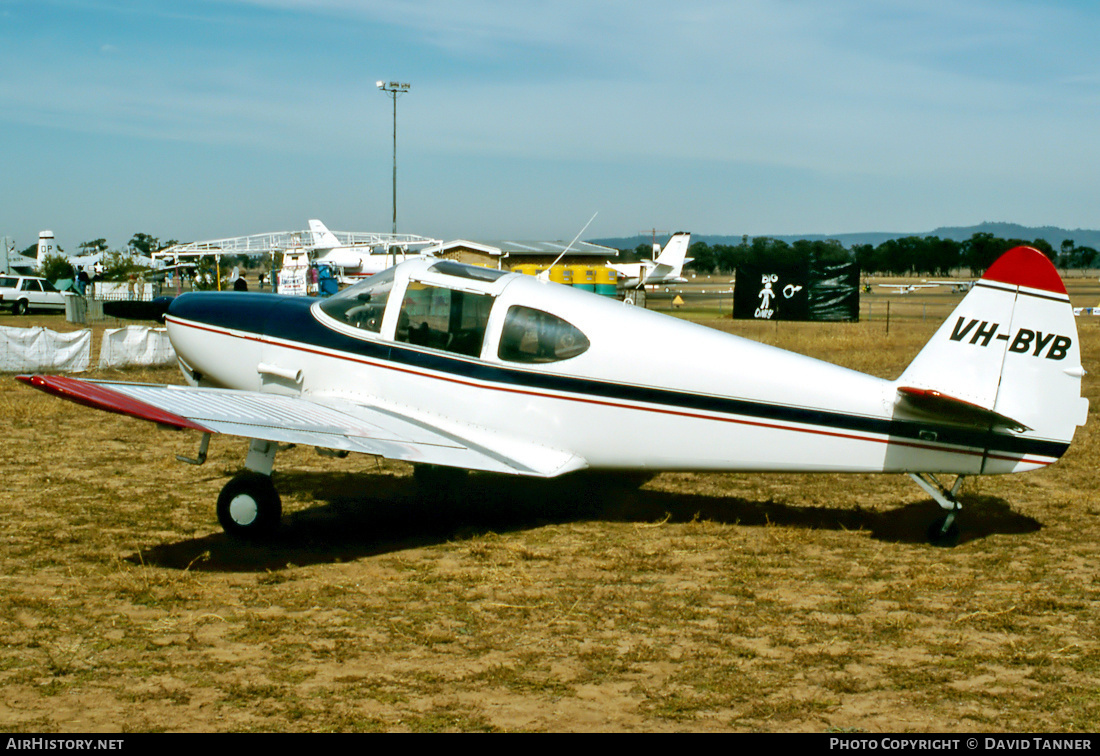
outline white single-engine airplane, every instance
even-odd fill
[[[935,288],[939,287],[939,283],[929,283],[927,284],[878,284],[879,287],[893,289],[896,293],[903,294],[913,293],[920,289]]]
[[[1045,467],[1060,458],[1087,414],[1076,326],[1066,290],[1053,265],[1037,250],[1018,246],[996,261],[897,380],[885,380],[536,278],[428,258],[404,262],[323,301],[254,293],[187,293],[173,300],[165,321],[189,387],[105,382],[57,376],[19,376],[29,385],[86,405],[202,433],[199,462],[214,432],[251,438],[244,471],[226,484],[217,501],[218,519],[231,536],[260,537],[271,533],[281,517],[281,503],[270,477],[279,443],[308,444],[327,451],[360,452],[411,462],[433,477],[439,466],[547,478],[582,469],[612,471],[906,472],[948,512],[928,532],[934,543],[957,542],[960,483],[968,475],[1010,473]],[[941,472],[958,476],[949,489],[934,477]]]
[[[681,283],[687,281],[682,276],[682,266],[691,260],[685,256],[690,245],[691,233],[679,232],[672,235],[661,253],[656,255],[657,245],[654,243],[655,259],[651,261],[645,260],[635,263],[605,263],[606,267],[614,269],[619,277],[619,284],[625,288],[632,288],[669,283]]]

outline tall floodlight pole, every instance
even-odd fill
[[[396,100],[400,95],[408,92],[410,88],[410,83],[389,82],[377,81],[377,87],[393,99],[393,206],[392,233],[396,235],[397,229],[396,177],[397,173],[396,156],[397,133],[396,124]]]

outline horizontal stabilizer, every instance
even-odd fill
[[[982,406],[947,395],[935,390],[902,386],[897,389],[902,400],[922,412],[942,417],[944,420],[979,426],[1000,426],[1016,432],[1023,432],[1033,430],[1020,422]]]

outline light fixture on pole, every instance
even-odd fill
[[[377,87],[393,99],[393,206],[392,233],[396,236],[397,228],[396,175],[397,175],[396,156],[396,100],[400,95],[408,92],[410,88],[410,83],[391,82],[377,81]]]

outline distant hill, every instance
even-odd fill
[[[1082,229],[1068,230],[1052,226],[1030,227],[1004,222],[984,222],[975,226],[963,227],[941,227],[929,232],[872,232],[837,234],[763,235],[790,243],[799,240],[818,240],[835,239],[847,248],[860,244],[870,244],[876,246],[888,240],[912,236],[926,237],[932,236],[959,241],[967,240],[976,233],[989,233],[1001,238],[1031,241],[1042,238],[1048,242],[1057,250],[1065,239],[1072,239],[1076,246],[1088,246],[1100,250],[1100,230],[1090,230]],[[631,250],[642,244],[652,244],[652,236],[637,235],[630,237],[592,239],[587,241],[621,250]],[[694,233],[691,242],[703,241],[711,245],[736,245],[741,243],[742,235],[713,235]],[[667,237],[657,239],[663,243]]]

